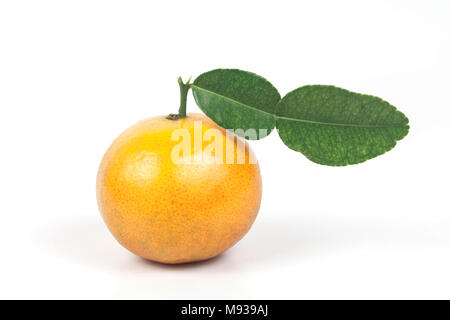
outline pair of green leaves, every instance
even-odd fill
[[[283,142],[290,148],[301,153],[316,163],[332,166],[341,166],[363,162],[382,154],[393,148],[398,140],[407,135],[409,127],[407,118],[393,106],[377,97],[355,93],[334,86],[314,85],[305,86],[292,91],[282,98],[275,87],[264,78],[253,73],[235,69],[216,69],[200,75],[191,86],[196,102],[203,112],[220,126],[248,139],[260,139],[267,135],[276,127]]]

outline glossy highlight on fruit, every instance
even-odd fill
[[[254,156],[248,144],[236,136],[228,133],[204,115],[198,114],[188,114],[186,118],[171,120],[163,116],[150,118],[139,122],[122,133],[113,143],[104,156],[97,175],[97,200],[103,218],[114,237],[126,248],[140,257],[159,262],[173,264],[205,260],[216,256],[232,246],[245,235],[253,223],[259,210],[262,192],[262,183],[258,164],[248,160]],[[178,129],[183,129],[191,135],[193,147],[195,138],[194,128],[200,121],[202,137],[210,129],[217,129],[224,145],[234,145],[233,158],[245,157],[245,164],[231,163],[217,163],[205,156],[200,162],[190,163],[177,163],[173,161],[173,148],[180,142],[173,139],[173,132]],[[191,148],[191,157],[208,149],[209,142],[203,142],[200,149]]]

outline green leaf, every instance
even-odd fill
[[[389,151],[395,146],[397,141],[406,136],[409,129],[408,120],[405,115],[387,102],[377,97],[355,93],[339,88],[331,86],[314,85],[299,88],[287,94],[279,103],[276,110],[277,120],[277,129],[282,140],[290,148],[302,153],[311,160],[320,164],[332,166],[341,166],[360,163]]]
[[[237,134],[245,138],[254,140],[263,138],[271,132],[275,126],[275,108],[281,97],[276,88],[264,78],[253,73],[248,72],[235,69],[217,69],[202,74],[198,77],[191,86],[196,103],[205,114],[220,126],[227,129],[232,129]]]

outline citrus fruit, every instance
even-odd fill
[[[260,206],[262,187],[259,167],[249,146],[244,140],[218,126],[203,114],[188,114],[185,118],[169,119],[163,116],[150,118],[139,122],[122,133],[110,146],[103,158],[97,176],[97,194],[98,204],[103,218],[110,231],[120,244],[138,256],[154,261],[172,264],[199,261],[215,257],[239,241],[249,230],[257,215]],[[185,137],[184,146],[192,146],[190,150],[180,150],[180,137]],[[214,141],[219,148],[210,147]]]

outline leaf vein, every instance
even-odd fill
[[[300,122],[314,124],[322,125],[337,126],[352,127],[373,128],[385,128],[390,127],[388,128],[397,127],[408,127],[408,124],[402,125],[391,124],[387,125],[380,125],[358,124],[350,124],[338,123],[324,122],[309,120],[279,116],[275,116],[277,120],[278,119]]]
[[[227,100],[237,104],[243,107],[269,115],[273,117],[275,117],[275,115],[265,111],[248,105],[233,99],[223,95],[213,92],[203,88],[199,87],[195,85],[192,85],[190,86],[198,90],[203,91],[207,93],[213,94],[221,97],[225,100]]]

